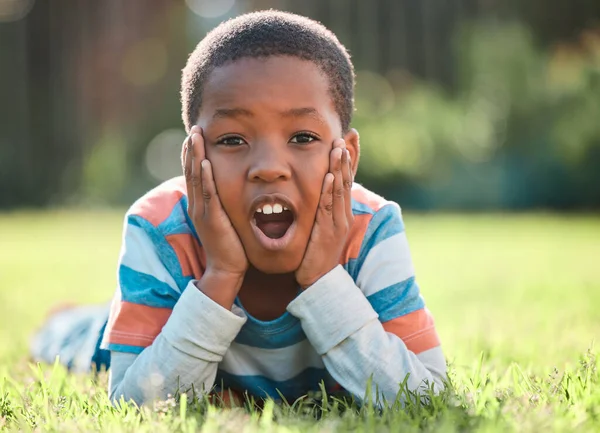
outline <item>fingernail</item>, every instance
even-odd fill
[[[193,137],[196,136],[196,139],[194,140],[199,140],[200,136],[198,133],[194,133],[192,136],[192,146],[194,145],[193,142],[194,141]]]

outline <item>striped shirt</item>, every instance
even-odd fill
[[[272,321],[262,321],[252,317],[238,300],[229,312],[198,291],[193,283],[202,277],[207,258],[187,212],[186,186],[183,177],[163,183],[136,202],[127,213],[118,270],[118,283],[102,345],[111,351],[110,393],[113,398],[133,399],[139,403],[191,388],[208,390],[220,386],[258,396],[285,397],[292,400],[324,384],[329,391],[343,389],[360,398],[364,397],[368,381],[372,379],[372,390],[394,400],[401,384],[409,373],[408,386],[412,389],[435,384],[440,389],[445,375],[445,361],[431,315],[425,306],[415,276],[399,206],[355,184],[352,191],[353,224],[338,266],[293,300],[283,315]]]

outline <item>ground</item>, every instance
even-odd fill
[[[454,390],[425,407],[410,400],[404,410],[397,407],[378,413],[372,406],[358,407],[317,398],[291,407],[267,403],[264,410],[219,409],[203,403],[194,405],[172,401],[138,411],[131,407],[116,409],[109,405],[105,390],[106,376],[68,375],[59,366],[36,366],[27,361],[28,336],[39,325],[49,307],[60,301],[103,303],[113,296],[123,211],[80,212],[57,212],[0,214],[0,430],[75,431],[345,431],[349,430],[370,431],[600,431],[600,263],[600,220],[599,216],[521,215],[405,215],[407,231],[423,296],[434,316],[449,363]]]

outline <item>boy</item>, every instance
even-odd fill
[[[189,58],[182,77],[183,120],[189,135],[182,148],[183,177],[166,182],[139,199],[127,213],[119,269],[119,284],[101,345],[111,353],[109,384],[111,399],[135,400],[138,404],[190,389],[210,391],[216,385],[257,396],[294,399],[325,383],[328,390],[343,389],[361,399],[371,378],[373,396],[393,401],[407,375],[409,390],[442,389],[445,376],[445,361],[433,323],[416,284],[399,207],[353,183],[359,157],[359,136],[350,126],[353,104],[354,72],[347,52],[332,33],[313,20],[286,13],[271,11],[244,15],[219,25],[203,39]]]

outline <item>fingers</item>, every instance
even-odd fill
[[[184,142],[183,159],[183,171],[186,183],[188,194],[188,204],[191,208],[192,202],[192,193],[193,189],[192,184],[192,149],[191,136],[188,136]]]
[[[206,158],[205,153],[205,149],[202,129],[196,125],[191,128],[190,133],[193,140],[195,144],[199,143],[201,145],[195,145],[195,157],[201,161]]]
[[[203,216],[204,212],[203,186],[201,164],[205,157],[204,144],[200,128],[195,126],[190,130],[190,135],[186,140],[186,149],[184,155],[184,173],[188,195],[188,213],[192,216]]]
[[[352,204],[352,187],[353,179],[351,162],[351,158],[348,150],[344,148],[344,154],[342,158],[342,173],[344,189],[344,196],[346,217],[349,224],[351,225],[353,221]]]
[[[217,202],[217,192],[216,187],[213,176],[212,167],[210,161],[206,160],[201,161],[202,179],[202,196],[204,205],[207,213],[208,213],[212,203]]]
[[[352,188],[353,178],[350,154],[343,139],[336,139],[333,144],[333,148],[330,154],[330,171],[335,175],[333,190],[333,217],[335,225],[341,228],[347,228],[353,223],[352,202]]]
[[[322,189],[317,216],[317,222],[324,221],[321,219],[325,217],[331,221],[331,215],[333,211],[333,191],[334,175],[329,171],[325,176],[323,184]]]
[[[335,147],[332,151],[330,157],[330,170],[333,174],[334,177],[333,182],[333,221],[335,226],[342,227],[347,224],[346,220],[347,216],[345,206],[345,198],[344,183],[342,165],[342,159],[346,149],[339,147]]]
[[[218,196],[218,192],[216,186],[212,169],[212,164],[208,159],[204,159],[201,163],[202,177],[202,194],[204,214],[204,218],[211,220],[215,223],[224,218],[227,219],[226,213]]]

